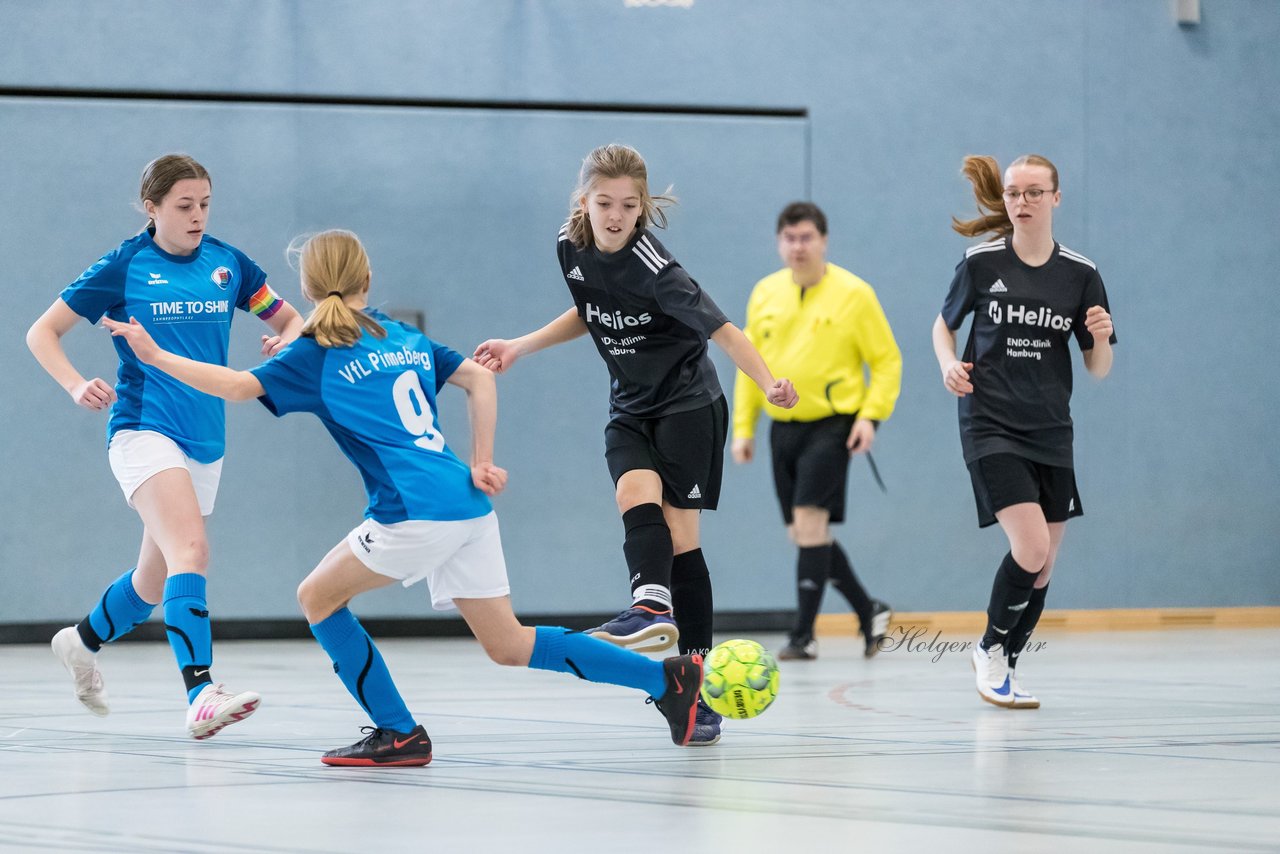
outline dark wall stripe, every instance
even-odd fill
[[[295,105],[390,107],[433,109],[531,111],[717,116],[742,117],[808,118],[808,108],[788,106],[741,106],[654,103],[650,104],[490,99],[422,98],[324,94],[180,91],[176,90],[104,89],[73,87],[26,87],[0,86],[0,97],[50,98],[102,100],[140,100]]]

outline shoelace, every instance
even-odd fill
[[[357,745],[366,745],[371,744],[382,736],[384,732],[381,728],[374,726],[361,726],[361,733],[367,733],[366,737],[360,740]]]

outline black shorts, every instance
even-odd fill
[[[671,506],[684,509],[716,510],[721,487],[728,420],[727,402],[722,397],[702,408],[651,418],[640,418],[623,415],[612,418],[605,429],[606,460],[615,486],[624,473],[639,469],[656,471],[662,480],[664,501]]]
[[[793,509],[797,506],[815,506],[829,511],[829,521],[835,523],[844,522],[850,454],[847,447],[847,441],[857,415],[835,415],[814,421],[802,422],[773,421],[770,435],[771,454],[775,488],[784,520],[789,525],[793,520]]]
[[[1011,453],[1003,453],[983,457],[968,465],[976,502],[980,528],[996,524],[996,512],[1018,503],[1036,503],[1040,505],[1048,522],[1058,523],[1084,514],[1077,487],[1073,469],[1042,464]]]

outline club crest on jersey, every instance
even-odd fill
[[[1003,306],[995,299],[988,304],[988,315],[993,322],[998,325],[1006,322],[1011,324],[1016,323],[1025,325],[1049,328],[1056,330],[1069,331],[1073,322],[1072,318],[1056,314],[1048,307],[1033,308],[1022,305],[1009,305]]]
[[[230,270],[224,266],[220,266],[211,273],[210,280],[221,289],[225,290],[229,285],[232,279],[232,274]]]

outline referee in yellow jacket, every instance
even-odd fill
[[[830,525],[844,521],[848,469],[851,456],[870,452],[878,425],[891,416],[900,391],[902,356],[872,287],[847,270],[827,262],[827,220],[821,209],[809,202],[793,202],[782,211],[777,222],[778,251],[786,267],[757,282],[749,300],[744,331],[776,374],[791,378],[799,394],[800,404],[789,410],[769,405],[751,379],[739,373],[735,382],[732,455],[736,463],[749,463],[755,456],[754,429],[762,407],[772,419],[770,446],[775,486],[788,534],[798,548],[797,571],[798,615],[786,647],[778,653],[781,659],[814,659],[818,653],[813,628],[827,580],[846,598],[859,619],[867,658],[876,653],[893,614],[888,605],[866,594],[841,546],[832,537]]]

